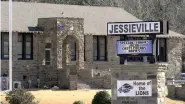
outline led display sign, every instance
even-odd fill
[[[153,52],[153,47],[152,40],[129,40],[127,41],[117,41],[117,53],[118,55],[125,54],[152,54]]]

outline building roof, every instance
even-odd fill
[[[165,35],[157,35],[158,38],[185,38],[185,35],[179,33],[169,30],[169,34]]]
[[[54,4],[41,3],[25,2],[13,2],[12,18],[13,30],[13,31],[24,32],[30,32],[29,27],[36,27],[38,22],[38,18],[42,18],[61,17],[67,17],[80,18],[84,18],[84,33],[87,34],[102,35],[106,35],[107,33],[107,22],[126,22],[139,21],[139,19],[134,16],[123,9],[121,8],[111,7],[107,7],[87,6],[72,5]],[[1,31],[8,31],[9,29],[9,2],[5,1],[1,1]],[[182,36],[181,34],[170,32],[169,36],[170,35],[178,36]]]
[[[80,18],[84,18],[84,32],[88,34],[107,34],[106,31],[107,22],[126,21],[134,21],[138,20],[138,19],[129,13],[124,10],[120,8],[110,7],[103,7],[83,6],[73,5],[53,4],[42,3],[24,2],[13,2],[13,11],[12,9],[13,15],[13,22],[12,20],[13,26],[13,30],[18,31],[29,31],[27,26],[33,26],[31,27],[37,26],[37,24],[38,18],[42,18],[59,17],[69,17]],[[1,12],[2,20],[2,30],[8,30],[8,12],[9,14],[8,7],[9,7],[8,2],[2,2],[1,6],[2,14]]]

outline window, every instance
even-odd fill
[[[93,57],[94,61],[98,61],[96,60],[102,61],[106,61],[107,60],[106,53],[107,50],[106,45],[106,36],[94,36],[93,39]]]
[[[51,63],[51,43],[46,43],[45,48],[45,63],[46,65],[50,65]]]
[[[71,55],[71,61],[76,61],[76,43],[75,39],[71,39],[70,45]]]
[[[84,38],[84,61],[86,61],[86,53],[85,52],[86,46],[85,41],[86,43],[85,35]]]
[[[1,58],[4,59],[8,59],[9,57],[9,34],[7,33],[1,33]]]
[[[17,50],[18,48],[18,59],[33,59],[33,35],[32,34],[28,34],[27,32],[27,34],[21,33],[22,34],[18,34],[18,45]]]
[[[157,55],[157,61],[160,62],[166,62],[167,60],[167,51],[166,47],[167,47],[166,39],[164,38],[160,38],[162,39],[157,39],[157,46],[156,44],[157,48],[157,53],[156,51]]]

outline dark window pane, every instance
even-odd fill
[[[86,61],[86,53],[85,48],[86,50],[86,46],[85,42],[86,44],[86,39],[84,35],[84,61]]]
[[[4,59],[8,59],[9,57],[9,34],[7,33],[1,32],[1,58]]]
[[[106,49],[105,41],[105,37],[99,37],[99,49],[100,53],[99,51],[100,56],[100,60],[105,60],[105,47]]]
[[[71,60],[74,61],[76,60],[76,56],[75,55],[71,55]]]
[[[30,59],[31,58],[31,54],[29,54],[25,56],[27,57],[25,58]]]
[[[26,42],[31,42],[31,35],[26,34],[25,37],[26,35]]]
[[[18,58],[22,58],[22,50],[23,46],[22,48],[22,42],[18,42],[17,48],[18,54]]]
[[[94,36],[93,39],[93,59],[96,60],[97,60],[98,53],[97,46],[97,36]]]
[[[1,48],[2,46],[2,58],[9,58],[9,34],[7,33],[3,33],[1,34],[2,36],[2,41],[1,46],[2,44]]]
[[[31,58],[31,35],[25,35],[26,37],[26,58]]]
[[[4,53],[3,57],[5,58],[9,58],[9,42],[8,41],[4,41],[4,48],[3,52],[4,50],[3,54]]]
[[[51,55],[50,50],[45,50],[45,60],[46,62],[51,60],[50,57],[50,53]]]
[[[33,39],[32,34],[26,34],[20,33],[18,36],[17,53],[18,51],[18,59],[31,59],[32,57],[32,45],[33,47],[32,39],[32,37]]]
[[[26,54],[31,54],[31,42],[26,42]]]
[[[70,52],[71,56],[71,60],[74,61],[76,60],[76,43],[75,39],[71,39],[70,42],[70,48],[71,54]]]
[[[45,63],[46,65],[50,65],[51,61],[51,43],[46,43],[45,46]]]
[[[158,61],[161,62],[166,62],[167,61],[167,57],[166,46],[166,39],[158,39],[159,48],[158,46],[159,52]]]
[[[106,59],[106,37],[104,36],[94,36],[93,39],[93,58],[94,60],[98,60],[105,61]]]
[[[46,48],[51,48],[51,43],[46,43],[45,49]]]
[[[103,60],[101,61],[105,60],[105,56],[100,56],[100,60]]]
[[[22,54],[23,50],[22,51],[23,47],[22,46],[23,42],[22,44],[23,40],[22,42],[23,38],[23,36],[24,35],[20,34],[19,33],[18,38],[17,50],[18,52],[18,58],[23,58],[23,52]]]
[[[18,37],[18,42],[22,42],[23,40],[23,34],[19,34]]]

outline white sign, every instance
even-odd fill
[[[159,34],[162,33],[161,28],[160,30],[161,26],[161,22],[128,22],[130,23],[126,22],[111,22],[107,24],[107,34],[109,35],[113,35],[128,34],[153,34],[151,33],[155,34]]]
[[[167,80],[166,83],[167,81],[167,85],[180,85],[185,84],[185,80]]]
[[[152,81],[150,80],[117,80],[117,96],[120,97],[126,97],[141,96],[152,96]]]

